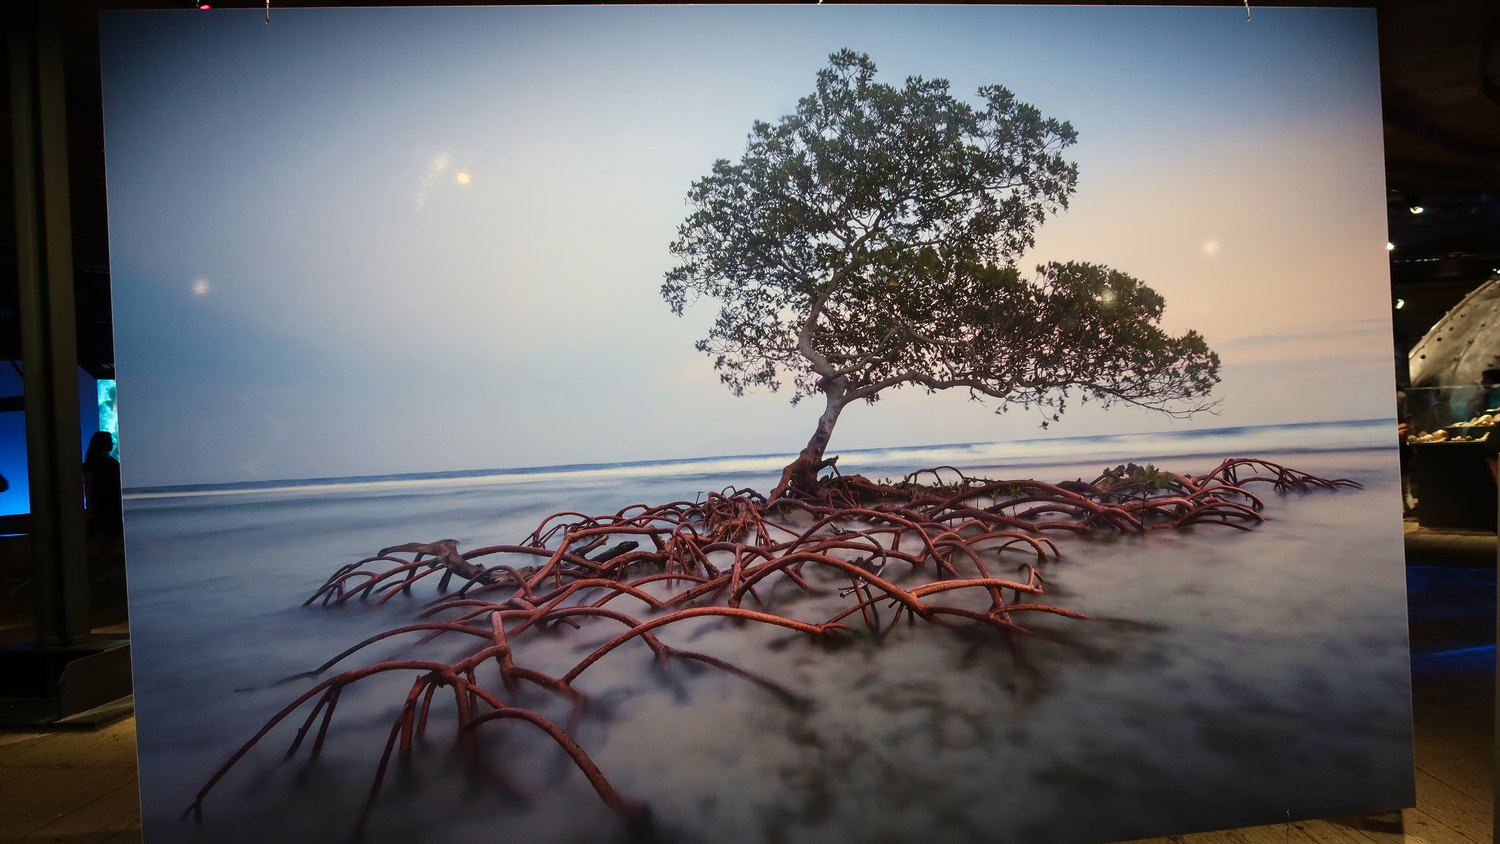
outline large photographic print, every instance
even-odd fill
[[[499,834],[516,841],[1106,841],[1404,807],[1412,802],[1411,733],[1374,11],[1040,7],[378,8],[119,13],[101,21],[121,442],[145,837],[149,843],[268,840],[438,841]]]

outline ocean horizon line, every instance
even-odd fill
[[[291,489],[312,489],[351,485],[396,485],[417,482],[436,483],[513,477],[518,480],[543,480],[546,476],[612,472],[624,474],[700,466],[706,471],[751,470],[754,463],[792,460],[797,451],[751,454],[717,455],[680,458],[416,472],[129,487],[123,490],[126,498],[148,498],[241,493]],[[1260,432],[1389,426],[1394,433],[1395,416],[1387,418],[1232,426],[1184,431],[1163,431],[1012,440],[894,446],[837,450],[838,457],[892,457],[923,452],[967,451],[971,457],[1015,458],[1021,454],[1003,454],[1009,449],[1043,448],[1034,456],[1043,460],[1015,463],[1017,468],[1058,462],[1057,458],[1067,456],[1066,447],[1069,443],[1102,445],[1112,441],[1150,441],[1167,438],[1185,444],[1196,441],[1232,438],[1236,435]],[[1354,445],[1321,444],[1316,450],[1364,449],[1380,445],[1371,442]],[[1202,457],[1213,452],[1174,452],[1167,456],[1178,458]],[[989,447],[993,455],[982,452]]]

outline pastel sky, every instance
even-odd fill
[[[1169,329],[1197,328],[1224,360],[1220,413],[1183,422],[1131,409],[1073,408],[1045,433],[1035,415],[909,390],[845,411],[830,450],[1392,416],[1394,409],[1380,112],[1374,10],[1257,8],[1250,23],[1238,7],[1156,9],[1113,7],[803,7],[635,7],[274,10],[270,26],[259,10],[106,13],[101,32],[122,457],[128,487],[797,451],[811,432],[819,408],[770,393],[731,397],[694,344],[715,315],[709,302],[674,318],[658,293],[689,186],[719,158],[738,159],[751,123],[790,114],[832,52],[845,46],[871,55],[886,82],[916,75],[947,78],[961,97],[994,82],[1078,129],[1079,186],[1068,210],[1045,224],[1023,268],[1051,259],[1100,261],[1139,277],[1166,297]]]

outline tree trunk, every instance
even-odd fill
[[[823,455],[830,440],[836,422],[845,403],[842,390],[831,388],[825,391],[826,405],[812,436],[797,458],[785,467],[780,480],[769,496],[769,501],[774,501],[791,491],[809,494],[816,494],[818,473],[835,462],[837,457],[825,459]]]

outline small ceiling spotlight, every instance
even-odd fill
[[[1397,298],[1394,303],[1394,307],[1397,311],[1405,307],[1405,299]]]
[[[1393,242],[1388,241],[1386,245],[1386,251],[1392,251],[1396,248]]]
[[[1409,207],[1409,212],[1414,215],[1419,215],[1425,212],[1425,208],[1420,205],[1413,205]]]

